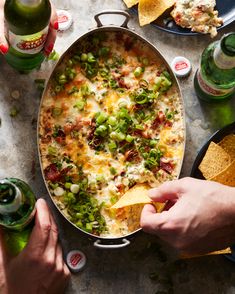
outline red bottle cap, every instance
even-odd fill
[[[56,13],[57,11],[58,21],[58,27],[59,25],[58,30],[60,31],[64,31],[66,30],[71,26],[72,22],[72,17],[70,13],[68,11],[64,10],[57,10]]]
[[[67,255],[66,260],[67,264],[71,271],[76,272],[77,272],[81,271],[84,267],[86,263],[86,257],[84,253],[78,250],[71,250]]]
[[[190,61],[186,58],[181,56],[178,56],[174,58],[171,64],[171,67],[173,71],[177,77],[183,77],[188,76],[192,69]]]

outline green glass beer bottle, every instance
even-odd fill
[[[5,20],[7,27],[8,33],[7,37],[10,45],[9,51],[5,56],[8,63],[14,68],[20,71],[27,72],[40,66],[45,57],[42,51],[48,32],[51,13],[51,6],[49,0],[6,0],[4,8]]]
[[[222,100],[226,98],[231,98],[235,93],[235,32],[231,32],[223,36],[221,40],[212,43],[202,52],[200,67],[196,73],[194,80],[194,84],[196,93],[199,98],[203,100],[209,101],[217,101]]]
[[[0,224],[4,229],[4,234],[6,245],[10,252],[14,255],[18,254],[26,245],[32,229],[33,221],[36,209],[35,204],[36,200],[34,194],[29,186],[24,181],[14,178],[6,178],[1,180],[0,181]]]

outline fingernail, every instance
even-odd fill
[[[8,46],[3,44],[0,45],[0,50],[2,54],[6,54],[8,51]]]
[[[54,24],[54,29],[57,30],[58,30],[59,26],[58,21],[55,21]]]
[[[54,44],[52,44],[48,45],[45,49],[45,53],[48,55],[51,53],[54,47]]]

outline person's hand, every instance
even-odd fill
[[[0,293],[13,294],[27,293],[31,294],[38,293],[42,293],[59,294],[64,292],[70,276],[70,273],[66,265],[63,260],[62,249],[58,242],[58,234],[56,225],[51,214],[50,213],[45,201],[43,199],[39,199],[36,204],[37,210],[35,220],[35,225],[33,229],[28,243],[22,252],[15,257],[6,256],[6,248],[4,248],[3,240],[1,238],[0,255],[0,268],[4,268],[0,276]]]
[[[51,4],[52,10],[51,17],[47,39],[44,46],[44,54],[48,56],[52,51],[54,47],[54,45],[56,38],[56,33],[58,29],[58,21],[56,12],[55,7]],[[5,54],[9,51],[9,47],[8,43],[5,37],[4,17],[4,6],[5,0],[0,0],[0,53]]]
[[[235,243],[235,188],[225,186],[215,182],[206,181],[189,178],[182,179],[164,183],[160,187],[149,190],[149,196],[156,202],[167,202],[166,210],[161,213],[156,213],[154,206],[150,205],[146,205],[142,211],[141,220],[141,226],[143,230],[149,233],[158,235],[162,239],[180,251],[186,253],[204,253],[225,248]]]

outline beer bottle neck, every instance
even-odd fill
[[[234,33],[230,33],[225,35],[220,41],[221,49],[222,50],[224,54],[234,57],[235,55],[235,31]]]
[[[235,33],[229,33],[231,34],[224,35],[220,41],[216,44],[213,56],[214,57],[214,61],[217,67],[221,68],[222,69],[231,69],[235,67]]]
[[[18,187],[13,184],[7,180],[1,180],[0,183],[0,213],[2,214],[6,214],[11,213],[17,211],[22,203],[22,194]]]
[[[35,6],[39,5],[42,1],[43,0],[16,0],[21,4],[27,6]]]

